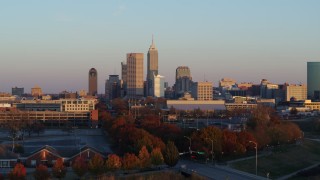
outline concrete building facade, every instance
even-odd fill
[[[175,97],[178,98],[182,96],[186,92],[191,92],[192,81],[191,72],[189,68],[190,67],[184,66],[179,66],[176,70],[176,79],[174,87],[175,91]]]
[[[42,89],[38,86],[36,85],[35,87],[31,88],[31,95],[34,97],[38,97],[43,95]]]
[[[128,53],[127,56],[127,97],[130,98],[139,98],[143,97],[144,93],[143,91],[144,89],[143,70],[143,66],[144,54],[142,53]]]
[[[97,81],[98,83],[98,79],[97,75],[98,77],[97,70],[95,68],[91,68],[89,71],[89,82],[88,95],[92,96],[96,96],[98,92],[97,91],[98,85]]]
[[[307,98],[307,89],[306,85],[286,85],[285,88],[285,101],[290,101],[291,98],[293,98],[297,101],[306,100]]]
[[[147,96],[152,96],[153,93],[154,95],[154,82],[152,82],[154,78],[154,76],[157,76],[158,74],[158,50],[155,45],[153,38],[152,36],[152,43],[148,51],[147,58]]]
[[[211,82],[197,82],[193,83],[193,84],[191,93],[193,98],[195,98],[195,100],[212,100],[213,98],[213,83]]]
[[[152,79],[153,85],[152,91],[153,90],[151,95],[155,97],[164,97],[164,90],[165,92],[164,83],[164,76],[162,76],[158,74],[159,75],[154,75]]]

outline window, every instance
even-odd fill
[[[34,166],[35,168],[36,164],[36,160],[31,160],[31,166]]]
[[[9,161],[3,160],[4,161],[0,161],[0,167],[3,167],[1,168],[5,167],[9,167],[10,164]]]

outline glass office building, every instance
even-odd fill
[[[315,94],[316,91],[316,95],[320,90],[320,62],[307,62],[307,85],[308,99],[318,99],[314,96]]]

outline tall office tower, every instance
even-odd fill
[[[175,97],[178,98],[183,96],[185,92],[189,92],[191,91],[192,81],[191,73],[189,67],[185,66],[179,66],[176,70],[176,81],[174,86],[175,90]]]
[[[120,97],[121,91],[121,82],[119,78],[119,75],[109,75],[109,79],[107,81],[106,79],[105,88],[105,93],[106,99],[110,100]]]
[[[89,72],[89,88],[88,95],[92,96],[96,96],[97,94],[97,70],[95,68],[91,68]]]
[[[307,91],[308,99],[320,99],[317,97],[315,97],[315,93],[318,94],[319,94],[320,88],[320,62],[307,62]]]
[[[36,85],[35,87],[31,88],[31,93],[33,97],[38,97],[43,95],[42,90],[39,86]]]
[[[127,88],[127,66],[126,62],[121,62],[121,97],[122,97],[126,96]]]
[[[144,85],[143,74],[143,58],[144,54],[142,53],[128,53],[127,56],[127,97],[130,98],[139,98],[143,97],[144,93],[143,92]]]
[[[162,76],[158,74],[159,75],[154,75],[153,80],[152,78],[153,86],[153,93],[149,95],[151,96],[158,97],[164,97],[165,88],[164,87],[164,76]]]
[[[21,97],[24,93],[24,88],[13,87],[12,90],[12,95],[18,96]]]
[[[307,89],[306,85],[296,85],[292,84],[294,85],[285,84],[285,100],[290,102],[291,98],[295,98],[293,99],[297,101],[306,100],[307,98]]]
[[[148,51],[147,58],[147,95],[152,96],[152,95],[154,91],[153,82],[152,82],[154,75],[157,76],[158,74],[158,51],[156,47],[155,46],[154,41],[152,36],[152,43]]]
[[[192,87],[192,89],[191,93],[193,98],[197,100],[212,100],[213,98],[213,83],[211,82],[195,82]]]

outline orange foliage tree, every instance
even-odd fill
[[[35,171],[33,175],[36,180],[46,180],[50,178],[50,172],[49,174],[47,166],[40,164],[41,165],[37,166]]]
[[[114,171],[120,169],[122,165],[121,160],[121,158],[115,154],[111,154],[107,157],[109,158],[107,159],[105,164],[106,164],[107,171],[108,170]]]
[[[62,158],[58,158],[60,159],[57,159],[52,169],[53,176],[59,179],[61,179],[65,177],[67,172],[67,168],[64,165],[63,159]]]
[[[17,163],[14,168],[8,175],[9,179],[12,180],[24,180],[26,177],[26,169],[23,164],[19,163]]]
[[[80,157],[77,157],[72,165],[72,168],[75,173],[76,174],[81,178],[82,176],[86,174],[88,170],[88,166],[84,157],[78,156]]]
[[[104,161],[102,157],[98,154],[95,154],[93,158],[91,159],[90,160],[88,166],[89,172],[93,174],[94,175],[99,175],[103,173],[104,171]]]
[[[135,169],[140,167],[140,160],[135,154],[127,153],[126,153],[123,158],[122,163],[124,169],[126,170],[130,170]]]
[[[139,152],[139,156],[138,156],[140,160],[140,165],[142,169],[149,167],[150,167],[151,164],[150,155],[146,147],[147,146],[143,146]]]

